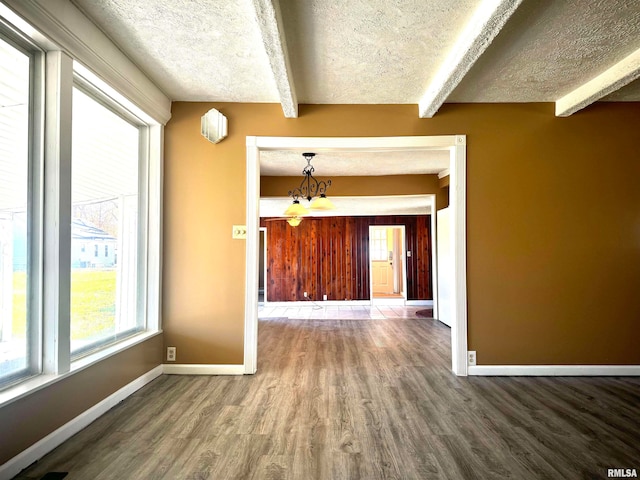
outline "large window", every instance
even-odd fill
[[[111,76],[112,64],[99,60],[96,67],[102,76],[84,66],[74,53],[86,54],[84,42],[75,41],[64,51],[55,48],[60,42],[47,39],[0,1],[0,407],[30,392],[158,334],[160,323],[160,263],[162,151],[163,127],[157,118],[167,121],[169,109],[152,102],[126,75]],[[125,65],[125,70],[136,75],[137,69]],[[152,83],[144,87],[154,91]]]
[[[139,127],[103,104],[87,90],[75,86],[73,92],[72,138],[72,221],[70,314],[71,353],[76,356],[139,331],[145,328],[143,312],[138,312],[139,278],[139,246],[141,239],[139,234],[140,132]],[[88,257],[81,247],[88,242],[94,243],[93,255]]]
[[[30,304],[32,272],[30,248],[31,236],[30,135],[31,87],[32,83],[33,57],[20,49],[6,38],[0,37],[0,386],[32,373],[38,367],[31,354],[37,347],[32,340],[34,331],[37,327],[37,316],[32,314]]]

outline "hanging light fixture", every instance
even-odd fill
[[[312,175],[315,170],[311,162],[316,153],[303,153],[302,156],[306,159],[307,163],[302,172],[304,177],[299,187],[289,191],[287,194],[293,198],[293,202],[284,213],[285,216],[300,217],[309,213],[309,210],[300,204],[299,198],[305,198],[311,203],[309,208],[315,210],[330,210],[335,208],[332,202],[326,196],[326,190],[331,184],[331,180],[324,181],[319,181]]]
[[[295,227],[299,225],[301,223],[302,219],[302,218],[298,216],[294,216],[288,219],[287,220],[287,221],[290,226]]]

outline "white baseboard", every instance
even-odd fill
[[[433,306],[433,300],[406,300],[402,298],[378,298],[371,300],[306,300],[302,301],[274,302],[267,301],[259,303],[263,307],[299,307],[314,306],[318,305],[323,307],[326,306],[369,306],[373,305],[380,306],[392,306],[396,305],[411,306]]]
[[[405,298],[391,298],[388,297],[384,298],[371,298],[371,306],[405,306],[406,300]]]
[[[302,301],[292,301],[282,302],[270,301],[264,302],[263,306],[268,307],[312,307],[317,305],[322,306],[370,306],[371,304],[370,300],[326,300],[328,301],[320,300],[306,300]]]
[[[100,402],[79,415],[8,461],[0,466],[0,480],[7,480],[12,478],[34,462],[38,460],[94,421],[116,405],[159,376],[163,373],[163,364],[159,366],[134,380]]]
[[[200,364],[163,364],[163,374],[192,375],[245,375],[245,365],[222,365]]]
[[[640,376],[640,365],[484,365],[468,366],[468,375],[479,376]]]

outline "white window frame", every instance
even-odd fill
[[[3,40],[30,57],[29,113],[28,154],[28,194],[27,217],[28,242],[27,249],[27,343],[27,368],[10,376],[0,384],[0,388],[9,388],[14,384],[40,374],[42,370],[42,299],[42,252],[43,246],[42,223],[43,193],[42,185],[43,175],[43,139],[42,135],[44,118],[43,102],[44,98],[44,52],[33,42],[10,24],[0,19],[0,34]]]
[[[148,199],[147,199],[149,166],[148,151],[149,125],[132,113],[127,107],[116,102],[116,100],[110,97],[89,79],[84,77],[91,75],[76,62],[74,62],[72,93],[74,88],[133,126],[138,130],[139,149],[138,154],[138,196],[137,241],[136,296],[135,316],[142,327],[128,330],[115,334],[115,340],[108,340],[91,344],[86,347],[71,353],[71,363],[85,356],[94,354],[112,345],[147,331],[146,294],[148,290],[146,286],[148,237],[147,232],[149,216],[147,212]],[[94,258],[98,261],[105,250],[100,243],[95,243]],[[73,170],[73,158],[71,162]]]
[[[41,331],[35,333],[42,350],[36,356],[41,363],[42,373],[0,391],[0,407],[21,398],[161,333],[162,192],[164,125],[170,118],[170,100],[154,85],[76,8],[57,9],[53,3],[35,3],[9,0],[0,3],[0,20],[44,52],[38,62],[46,79],[42,86],[40,104],[33,103],[38,123],[32,134],[33,157],[46,159],[34,173],[33,181],[42,185],[37,200],[47,198],[47,204],[34,202],[34,218],[42,220],[38,230],[32,237],[32,244],[41,248],[33,253],[30,262],[42,266],[33,277],[34,285],[30,305],[35,312],[42,312]],[[139,298],[146,315],[146,331],[73,361],[70,357],[70,300],[69,295],[71,262],[71,174],[58,175],[62,172],[71,172],[71,101],[74,78],[74,59],[77,63],[75,72],[145,124],[145,133],[141,137],[141,152],[147,160],[147,182],[144,186],[146,205],[139,219],[146,224],[147,248],[144,260],[147,265],[142,281],[146,291]],[[73,24],[74,36],[58,26]]]

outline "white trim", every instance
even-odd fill
[[[438,173],[438,178],[441,179],[442,179],[450,175],[450,170],[451,169],[447,168]]]
[[[8,479],[12,478],[25,468],[41,458],[64,442],[141,388],[162,374],[164,366],[160,365],[144,374],[123,387],[92,407],[82,413],[0,466],[0,479]]]
[[[267,282],[268,266],[267,258],[268,253],[267,248],[268,243],[267,238],[268,232],[267,227],[259,227],[259,236],[258,240],[260,243],[260,232],[263,232],[264,236],[263,249],[262,253],[263,257],[263,273],[262,271],[264,285],[262,289],[259,288],[259,293],[263,293],[263,304],[268,302]]]
[[[479,376],[640,376],[640,365],[478,365],[468,367],[468,375]]]
[[[190,375],[242,375],[246,373],[244,365],[224,365],[202,364],[163,364],[163,374]]]
[[[245,323],[244,349],[245,373],[253,373],[257,370],[258,288],[258,274],[259,182],[260,175],[259,156],[260,150],[292,150],[309,149],[316,152],[338,150],[351,152],[377,150],[383,151],[394,150],[406,151],[432,149],[447,149],[450,153],[451,180],[450,185],[450,201],[453,218],[455,288],[454,326],[452,330],[452,369],[455,374],[463,376],[467,374],[467,300],[466,277],[466,135],[449,135],[443,136],[365,137],[264,137],[246,136],[247,147],[246,168],[247,173],[246,206],[247,239],[246,246]]]
[[[47,387],[72,375],[104,360],[163,333],[161,330],[159,331],[148,331],[138,334],[106,347],[94,353],[85,356],[71,362],[69,371],[61,374],[43,374],[32,377],[0,392],[0,408],[8,404],[23,398],[37,391]]]
[[[257,370],[258,301],[259,265],[258,255],[259,241],[259,212],[260,180],[259,153],[256,141],[257,137],[246,137],[246,146],[246,218],[247,232],[245,244],[246,266],[244,341],[244,373],[253,375]]]
[[[452,217],[451,226],[454,245],[454,303],[453,322],[451,334],[452,352],[452,369],[455,374],[461,376],[467,376],[467,302],[466,267],[466,135],[457,135],[455,145],[451,150],[450,173],[450,207]]]
[[[371,306],[371,300],[329,300],[325,301],[321,300],[310,300],[292,301],[285,301],[263,302],[263,307],[310,307],[319,306],[323,307],[328,306]]]
[[[405,304],[407,306],[429,306],[434,307],[434,300],[407,300]]]
[[[436,224],[437,208],[437,196],[433,193],[431,196],[430,210],[431,210],[430,216],[431,238],[430,238],[432,254],[431,263],[431,273],[432,289],[431,293],[432,299],[429,304],[433,306],[434,318],[437,318],[438,307],[437,298],[438,293],[437,280],[437,274],[438,270],[437,261],[437,228]],[[407,305],[411,305],[409,302]]]
[[[71,172],[72,130],[73,59],[62,51],[51,51],[46,54],[45,132],[44,209],[44,236],[43,333],[43,374],[62,374],[68,372],[70,367],[70,319],[71,220],[72,203],[71,184],[71,175],[64,172]]]
[[[403,298],[371,298],[371,306],[405,306],[407,301]]]

